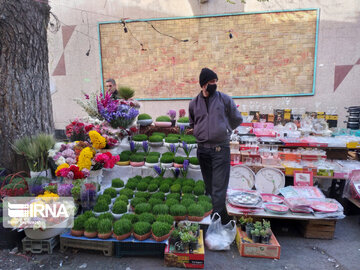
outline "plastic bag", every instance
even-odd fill
[[[236,234],[236,224],[234,220],[230,221],[228,224],[224,225],[221,224],[221,218],[219,214],[215,213],[212,218],[206,234],[205,241],[206,246],[211,250],[229,250],[230,248],[230,244],[234,241]]]

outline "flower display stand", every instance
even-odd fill
[[[27,237],[26,237],[22,240],[23,250],[27,252],[30,252],[34,254],[39,254],[43,252],[48,252],[46,253],[51,254],[53,253],[53,249],[59,244],[59,238],[60,237],[56,236],[48,239],[38,240],[31,239]]]

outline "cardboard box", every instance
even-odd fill
[[[252,240],[247,237],[246,232],[241,231],[241,228],[237,228],[236,242],[240,255],[246,257],[268,258],[273,259],[280,259],[280,254],[281,248],[277,240],[274,235],[275,234],[272,234],[269,245],[258,243],[253,243]]]
[[[191,254],[189,251],[183,252],[183,253],[176,251],[173,245],[167,245],[165,249],[164,258],[165,265],[169,267],[193,268],[201,269],[204,268],[205,251],[203,237],[203,232],[204,231],[200,230],[198,241],[198,249],[194,250]]]

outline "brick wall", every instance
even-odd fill
[[[249,96],[295,94],[311,94],[313,89],[314,56],[315,48],[316,22],[316,11],[297,11],[200,18],[163,20],[144,22],[130,22],[126,24],[129,31],[125,34],[122,23],[100,24],[100,35],[102,63],[104,79],[111,77],[116,79],[118,85],[125,85],[136,89],[136,98],[191,98],[199,92],[198,77],[201,67],[208,67],[218,72],[219,82],[219,89],[232,96]],[[187,39],[189,42],[181,42],[176,39]],[[152,26],[162,33],[155,32]],[[164,34],[172,35],[175,39]],[[143,43],[143,50],[139,43]],[[229,38],[230,31],[233,37]]]

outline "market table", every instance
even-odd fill
[[[264,218],[271,219],[280,219],[297,220],[299,225],[300,230],[303,234],[305,238],[331,239],[333,239],[335,231],[336,223],[339,218],[320,218],[315,216],[311,214],[293,213],[289,211],[287,214],[280,215],[269,213],[264,210],[259,210],[258,212],[246,214],[248,216],[260,220]],[[229,215],[237,217],[245,215],[243,212],[227,203],[226,207]]]

